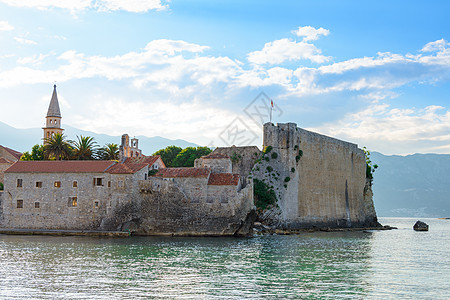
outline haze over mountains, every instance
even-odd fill
[[[12,127],[4,123],[0,122],[0,144],[18,151],[31,151],[32,146],[42,143],[42,128],[20,129]],[[150,155],[158,150],[171,145],[175,145],[183,148],[197,145],[181,139],[172,140],[157,136],[153,137],[136,136],[139,140],[139,147],[145,155]],[[89,136],[94,137],[95,140],[101,147],[107,143],[113,143],[120,144],[121,140],[121,136],[112,136],[104,134],[98,134],[93,132],[81,130],[64,124],[64,133],[70,140],[76,140],[77,135]],[[132,139],[134,136],[129,133],[128,133]]]
[[[450,217],[450,154],[417,154],[405,156],[388,156],[372,151],[371,158],[373,163],[380,165],[374,175],[374,201],[378,216],[407,217]],[[32,146],[41,142],[42,128],[22,129],[16,129],[0,121],[0,144],[18,151],[31,151]],[[172,144],[183,148],[198,145],[180,139],[172,140],[157,136],[151,137],[137,136],[140,148],[144,154],[149,155]],[[120,136],[112,136],[80,130],[70,126],[65,125],[65,134],[71,139],[76,139],[76,135],[90,136],[94,137],[98,144],[102,146],[107,143],[120,143]]]

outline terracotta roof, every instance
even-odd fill
[[[223,173],[213,173],[212,175],[211,173],[208,183],[208,185],[238,185],[239,181],[239,174]]]
[[[144,163],[117,163],[108,169],[106,172],[112,174],[133,174],[142,169],[148,166],[148,164]]]
[[[6,163],[9,164],[13,164],[13,162],[6,159],[2,157],[0,157],[0,164]]]
[[[17,161],[4,172],[7,173],[103,173],[116,162],[110,161]]]
[[[1,147],[7,151],[9,153],[19,160],[21,157],[23,153],[13,150],[4,146],[1,146],[0,144],[0,148]]]
[[[128,157],[125,161],[125,163],[145,163],[151,166],[159,159],[157,158],[161,158],[162,157],[159,155],[155,155],[157,156],[146,156],[132,157]],[[162,159],[161,160],[164,168],[166,167]]]
[[[187,177],[199,177],[208,178],[211,172],[210,169],[204,168],[161,168],[155,176],[166,178]]]
[[[206,156],[200,157],[203,159],[222,159],[229,158],[229,156],[223,154],[217,153],[212,153]]]

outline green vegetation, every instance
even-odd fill
[[[233,155],[231,157],[232,162],[235,163],[236,163],[242,158],[240,154],[239,156],[236,152],[233,152]]]
[[[378,165],[377,164],[373,165],[372,164],[370,157],[370,151],[365,147],[363,147],[364,155],[365,153],[366,167],[366,178],[369,179],[371,185],[373,181],[373,174],[378,167]]]
[[[254,194],[255,204],[257,208],[264,209],[268,207],[270,205],[274,205],[277,201],[275,192],[267,186],[267,184],[255,178],[254,181]]]
[[[158,169],[153,169],[148,171],[148,176],[152,176],[156,175],[157,172],[158,174]]]
[[[295,168],[291,168],[291,172],[294,173],[295,172]]]
[[[268,162],[270,161],[269,157],[266,156],[266,157],[263,158]]]
[[[119,158],[119,147],[117,144],[111,143],[110,144],[106,144],[105,146],[98,149],[97,154],[97,158],[103,160],[118,160]]]
[[[97,150],[97,144],[94,139],[93,137],[85,136],[80,135],[82,136],[77,136],[77,141],[72,142],[72,155],[71,159],[78,160],[94,160]]]
[[[177,146],[172,145],[157,151],[152,155],[160,155],[166,167],[174,167],[173,162],[179,153],[183,150],[182,148]]]
[[[290,177],[286,177],[284,180],[286,183],[290,181]]]
[[[272,172],[273,170],[274,169],[270,166],[266,166],[268,167],[266,168],[268,172]]]
[[[70,159],[72,152],[72,141],[68,140],[64,134],[56,133],[50,137],[45,139],[46,144],[44,147],[44,158],[48,160],[50,159],[59,160]]]
[[[210,154],[212,151],[210,148],[206,147],[187,147],[180,152],[173,161],[173,167],[193,167],[195,159],[199,158],[206,155]]]
[[[39,160],[44,160],[44,146],[42,145],[37,144],[32,147],[31,155],[28,151],[23,153],[22,157],[19,159],[24,161]]]
[[[2,182],[0,182],[0,190],[4,190],[4,186]]]
[[[295,158],[297,163],[298,161],[299,163],[299,161],[303,155],[303,151],[301,150],[300,151],[299,149],[298,154]]]
[[[272,146],[266,146],[263,151],[264,154],[267,154],[271,152],[273,148]]]
[[[271,155],[272,159],[276,159],[278,156],[279,155],[275,152],[274,151]]]

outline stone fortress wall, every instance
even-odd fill
[[[275,191],[278,197],[278,205],[281,212],[278,216],[280,226],[293,229],[307,227],[369,227],[378,225],[372,198],[371,188],[366,179],[366,165],[364,152],[357,145],[298,128],[295,123],[279,124],[265,123],[264,128],[264,148],[271,146],[271,151],[265,155],[268,159],[262,159],[255,167],[252,174],[256,178],[267,181],[270,177],[269,184]]]

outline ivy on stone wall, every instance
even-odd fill
[[[254,196],[255,206],[258,208],[262,209],[266,209],[268,206],[276,204],[277,199],[275,193],[272,188],[271,188],[264,182],[255,178],[254,179]]]

